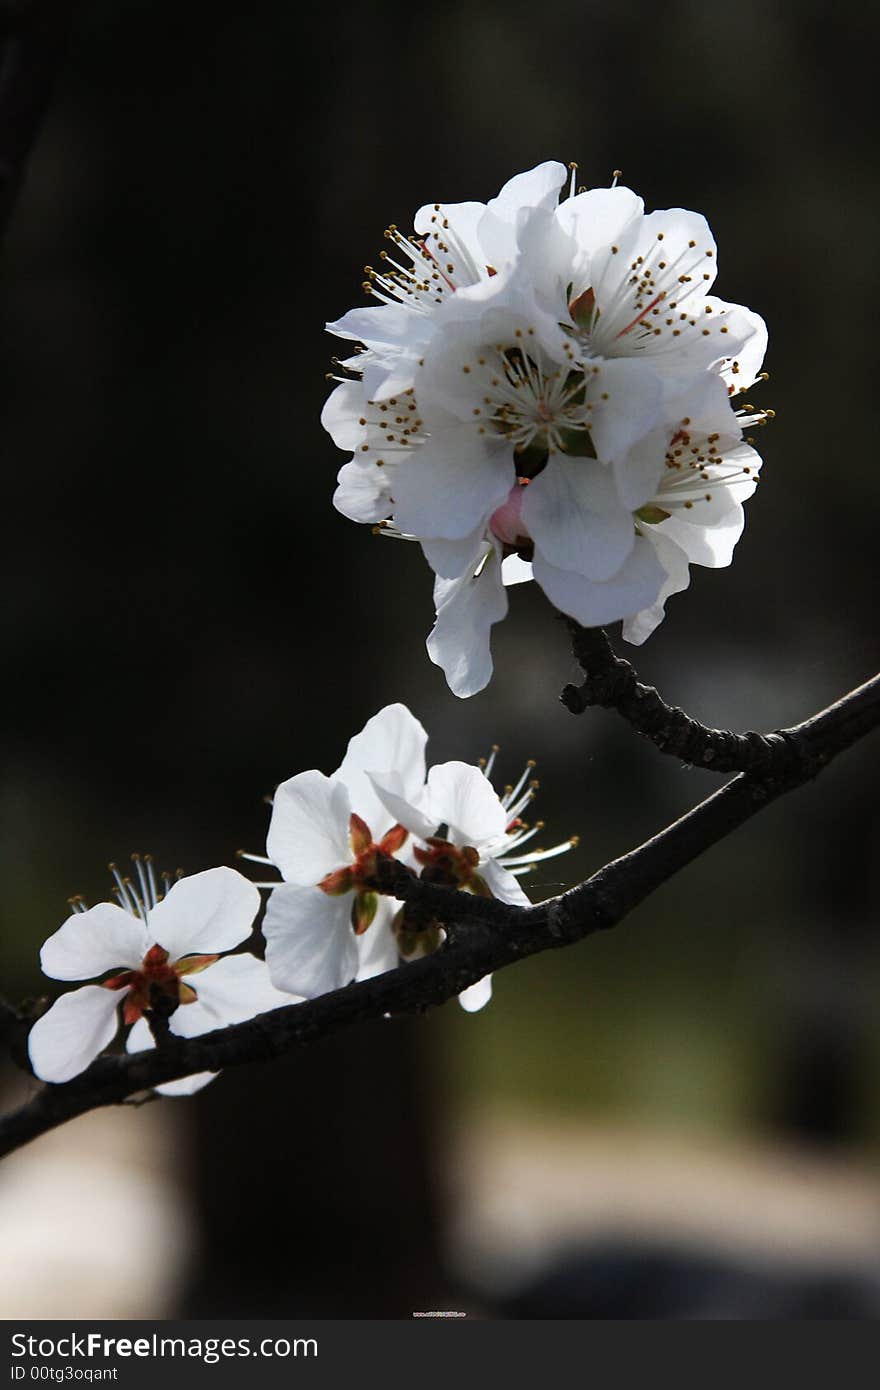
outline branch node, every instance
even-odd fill
[[[590,706],[612,708],[638,732],[661,751],[691,766],[701,767],[722,774],[737,772],[767,780],[810,779],[824,763],[794,729],[763,734],[751,730],[741,733],[708,727],[679,707],[668,705],[654,687],[641,683],[632,665],[615,654],[602,628],[583,628],[569,619],[573,653],[585,676],[582,686],[566,685],[559,699],[573,714],[581,714]]]

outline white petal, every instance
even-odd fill
[[[556,207],[561,187],[567,176],[567,171],[563,165],[555,161],[548,161],[532,170],[515,176],[506,183],[497,197],[490,201],[478,226],[478,238],[487,260],[497,272],[516,258],[518,247],[518,232],[528,222],[530,210],[552,211]]]
[[[153,1088],[159,1094],[172,1098],[181,1098],[195,1094],[209,1084],[220,1073],[205,1071],[159,1085]]]
[[[592,264],[592,285],[601,314],[598,336],[605,352],[609,338],[623,330],[640,311],[638,305],[662,295],[661,304],[665,307],[672,301],[681,309],[699,308],[717,273],[716,246],[706,220],[699,214],[682,209],[666,209],[632,220],[622,232],[619,241],[595,251]],[[639,271],[641,284],[649,270],[652,282],[650,290],[641,295],[638,287],[629,283],[633,273],[632,263],[642,256]],[[684,275],[691,277],[685,284],[679,278]]]
[[[459,1004],[466,1012],[473,1013],[478,1011],[485,1007],[491,999],[492,993],[492,977],[490,974],[463,991],[458,997]]]
[[[352,808],[370,827],[374,840],[380,839],[393,823],[386,808],[379,799],[367,774],[396,773],[400,780],[400,792],[405,797],[417,795],[424,783],[426,771],[425,752],[427,732],[405,705],[397,703],[385,707],[368,721],[361,732],[351,739],[343,762],[333,775],[348,787]]]
[[[260,904],[259,892],[252,883],[236,870],[222,866],[179,879],[173,886],[165,899],[150,912],[149,931],[153,941],[164,947],[173,962],[185,955],[215,953],[231,949],[249,936]]]
[[[650,542],[638,536],[630,555],[622,569],[611,579],[603,583],[594,582],[570,571],[565,571],[549,564],[537,549],[533,561],[534,577],[556,607],[585,626],[599,626],[627,616],[656,602],[666,577],[665,572]]]
[[[266,960],[272,982],[277,988],[311,998],[344,986],[354,978],[359,965],[355,936],[350,921],[352,895],[330,896],[315,888],[285,884],[271,893],[262,927],[266,942]]]
[[[652,355],[652,364],[657,370],[679,372],[684,365],[690,371],[728,358],[745,364],[736,375],[730,368],[729,383],[744,388],[751,370],[757,371],[766,348],[766,326],[761,318],[746,307],[707,294],[691,317],[697,322],[682,324],[683,331],[675,350]],[[727,369],[722,362],[721,372],[726,375]]]
[[[556,211],[537,209],[519,216],[517,238],[522,267],[532,282],[539,302],[559,320],[564,318],[564,310],[569,300],[569,286],[586,278],[588,261],[579,251],[576,244],[557,219]]]
[[[449,828],[449,839],[457,845],[479,847],[502,835],[507,828],[507,814],[489,780],[478,767],[458,761],[451,761],[431,768],[428,778],[430,812],[436,824],[445,822]]]
[[[117,1009],[126,992],[105,989],[97,985],[86,985],[60,997],[32,1027],[28,1039],[29,1056],[35,1074],[43,1080],[58,1083],[64,1082],[84,1071],[114,1038],[118,1029]]]
[[[624,505],[634,511],[649,501],[666,509],[673,501],[679,473],[666,468],[667,452],[678,431],[686,429],[693,443],[707,450],[706,435],[713,434],[718,450],[736,447],[741,435],[741,428],[729,401],[725,384],[717,374],[706,373],[694,383],[665,404],[660,423],[615,461],[614,474],[619,496]],[[673,489],[671,500],[664,500],[664,492],[670,482]]]
[[[329,778],[315,769],[294,775],[276,789],[267,841],[267,854],[288,882],[315,886],[326,874],[352,862],[349,832],[351,809],[349,793],[344,783]]]
[[[344,516],[361,523],[373,523],[386,519],[391,511],[391,483],[387,469],[379,467],[374,463],[363,464],[355,459],[342,466],[337,476],[338,485],[333,495],[333,506]]]
[[[612,462],[621,456],[660,421],[663,398],[663,385],[652,365],[630,358],[607,358],[592,365],[598,368],[590,380],[588,398],[593,407],[590,417],[590,431],[597,455],[604,463]]]
[[[554,208],[558,201],[559,193],[568,176],[568,169],[558,161],[545,161],[532,169],[515,175],[504,184],[499,193],[487,206],[499,216],[514,219],[520,209],[537,207]]]
[[[574,284],[574,293],[586,286],[594,254],[620,240],[627,225],[643,213],[643,200],[629,189],[621,186],[613,188],[599,188],[586,191],[564,201],[555,213],[559,223],[574,240],[579,254],[578,267],[584,285]]]
[[[437,576],[444,579],[458,579],[468,571],[474,575],[480,561],[487,552],[486,528],[482,524],[461,540],[424,539],[421,543],[423,552],[429,564]]]
[[[278,991],[271,985],[266,964],[250,954],[240,954],[222,959],[198,974],[183,979],[198,993],[197,1001],[179,1007],[170,1018],[170,1030],[178,1036],[192,1038],[228,1025],[238,1023],[276,1008],[299,1002],[299,998]],[[155,1087],[160,1094],[171,1096],[191,1095],[210,1082],[219,1073],[205,1071]],[[156,1046],[146,1020],[140,1019],[131,1029],[126,1044],[128,1052],[138,1052]]]
[[[200,1090],[216,1077],[220,1073],[205,1071],[154,1087],[154,1090],[163,1095],[173,1097],[181,1097],[191,1095]],[[142,1018],[133,1025],[126,1041],[126,1050],[131,1054],[155,1048],[155,1043],[147,1021]]]
[[[471,568],[456,579],[437,579],[434,588],[436,621],[426,643],[430,660],[443,669],[450,688],[458,697],[465,698],[483,689],[491,678],[493,667],[490,649],[491,627],[507,615],[508,602],[501,576],[500,555],[493,544],[485,542],[485,562],[477,576]]]
[[[447,221],[455,238],[461,242],[473,258],[480,258],[480,250],[477,235],[477,230],[480,219],[485,211],[485,204],[477,202],[464,202],[453,204],[440,204],[439,212],[436,203],[428,204],[419,209],[415,216],[413,225],[416,232],[422,235],[430,234],[438,229],[438,221]]]
[[[472,428],[476,422],[475,409],[482,412],[488,388],[497,372],[499,344],[509,343],[525,334],[531,339],[529,355],[537,360],[542,349],[546,354],[544,369],[569,364],[570,338],[560,322],[564,307],[555,299],[549,302],[540,294],[545,277],[523,261],[517,261],[492,277],[455,292],[438,310],[435,319],[436,331],[414,383],[421,413],[430,429],[436,429],[433,412],[441,410]],[[540,235],[542,222],[552,226],[552,219],[532,211],[523,234],[528,242],[532,231],[542,254],[544,249]],[[530,256],[533,262],[539,253],[532,250]]]
[[[391,921],[400,904],[395,900],[386,897],[381,899],[375,919],[366,932],[356,938],[358,957],[357,980],[365,980],[399,967],[399,959],[396,940],[391,930]]]
[[[682,301],[677,301],[675,309],[661,305],[654,306],[666,316],[655,321],[660,329],[659,335],[646,332],[642,325],[614,336],[598,332],[595,336],[602,352],[619,359],[642,353],[645,360],[663,379],[666,396],[670,398],[710,368],[716,373],[733,371],[726,359],[739,357],[756,335],[755,316],[741,306],[695,291],[693,302],[686,304],[687,314],[681,310]],[[666,321],[671,317],[677,329],[673,327]]]
[[[503,584],[507,587],[533,580],[533,574],[531,562],[523,560],[518,554],[512,554],[505,557],[502,562],[502,576]]]
[[[522,517],[537,547],[560,569],[572,571],[598,581],[608,580],[620,571],[634,545],[635,533],[631,514],[619,501],[612,472],[594,460],[552,455],[543,471],[526,489],[522,507]]]
[[[222,1027],[241,1022],[278,1008],[300,1002],[300,997],[279,990],[272,984],[266,963],[248,952],[227,956],[192,976],[183,975],[182,980],[196,992],[196,1001],[181,1006],[171,1015],[170,1030],[181,1036],[192,1037]]]
[[[761,316],[744,306],[736,306],[740,339],[740,343],[734,355],[737,370],[733,371],[733,360],[723,368],[724,379],[737,390],[748,390],[755,382],[761,370],[768,343],[768,333],[766,325]]]
[[[339,449],[353,452],[363,440],[364,428],[359,422],[364,413],[365,393],[362,381],[342,381],[327,399],[321,413],[321,423]]]
[[[383,777],[368,774],[375,793],[393,822],[404,826],[414,835],[423,840],[427,839],[435,833],[438,822],[432,818],[430,802],[427,788],[423,788],[412,798],[405,797],[401,786],[397,784],[392,774],[388,773]]]
[[[490,860],[480,866],[479,872],[495,898],[509,904],[526,907],[531,906],[531,902],[515,876],[500,863],[495,860]]]
[[[42,969],[47,976],[61,980],[75,980],[95,978],[112,969],[139,967],[150,944],[143,923],[132,914],[111,903],[100,903],[82,913],[73,913],[58,930],[43,945],[40,956]]]
[[[420,362],[436,330],[432,317],[407,310],[413,322],[409,343],[397,349],[385,349],[362,358],[363,383],[367,397],[375,403],[402,395],[414,385]]]
[[[456,425],[439,431],[413,452],[405,466],[397,470],[394,486],[394,517],[400,529],[420,538],[435,537],[457,540],[466,537],[504,501],[515,482],[515,470],[511,448],[502,437],[481,436],[469,425]]]
[[[633,645],[641,645],[663,620],[665,604],[668,597],[687,588],[690,580],[687,558],[678,546],[661,535],[653,536],[653,545],[666,570],[666,577],[656,600],[623,623],[622,636]]]
[[[354,308],[334,323],[327,323],[327,330],[337,336],[361,342],[370,347],[389,348],[405,348],[413,342],[415,336],[424,331],[424,324],[420,323],[421,316],[403,305],[384,305]]]
[[[731,563],[734,549],[743,531],[745,518],[744,511],[740,503],[730,497],[724,518],[709,527],[691,523],[684,518],[690,517],[690,513],[678,512],[661,523],[659,529],[660,533],[678,546],[690,562],[714,568],[726,567]]]
[[[622,504],[628,511],[633,512],[655,497],[666,470],[666,455],[671,435],[668,425],[663,425],[651,431],[642,439],[636,442],[613,466],[614,477],[618,495]]]
[[[667,405],[666,414],[670,438],[681,428],[686,428],[692,434],[701,435],[716,434],[719,438],[719,445],[725,450],[738,444],[743,433],[733,407],[724,381],[712,372],[698,378],[686,391],[676,395],[673,401]]]

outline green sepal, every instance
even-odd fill
[[[351,922],[356,935],[361,935],[368,929],[375,917],[379,899],[378,894],[369,891],[356,892],[351,912]]]

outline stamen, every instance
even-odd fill
[[[492,745],[490,754],[483,768],[484,774],[488,780],[492,773],[498,752],[500,751],[499,744]]]
[[[146,922],[146,909],[132,881],[128,876],[123,879],[124,887],[133,906],[132,909],[135,916]]]
[[[139,854],[133,853],[130,857],[136,868],[140,890],[140,896],[139,900],[144,921],[147,922],[150,903],[150,897],[147,877]]]
[[[567,852],[578,845],[580,837],[575,836],[549,849],[539,849],[529,854],[522,856],[515,856],[509,859],[505,857],[501,862],[505,867],[518,866],[526,864],[531,865]]]
[[[539,785],[538,781],[533,781],[527,790],[520,796],[518,800],[507,806],[506,809],[511,820],[516,819],[534,797],[536,791]]]
[[[116,883],[115,891],[123,908],[135,916],[140,917],[137,898],[134,892],[129,879],[123,879],[115,863],[111,862],[108,867]]]
[[[392,521],[387,520],[375,524],[372,528],[372,534],[378,536],[393,539],[414,542],[420,539],[412,534],[401,532]]]
[[[529,759],[515,787],[511,788],[509,794],[502,797],[502,804],[507,808],[514,799],[519,795],[537,764],[535,760]]]
[[[145,854],[144,859],[146,865],[149,883],[150,895],[150,904],[151,908],[156,906],[159,900],[159,896],[152,854]]]

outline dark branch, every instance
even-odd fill
[[[155,1086],[192,1073],[262,1060],[287,1053],[362,1021],[398,1014],[419,1013],[452,997],[487,974],[530,955],[569,944],[614,926],[669,878],[773,800],[810,780],[834,757],[880,725],[880,675],[798,727],[796,734],[804,752],[797,765],[762,778],[742,774],[643,845],[609,864],[570,892],[525,910],[421,881],[394,860],[383,868],[383,889],[448,923],[448,942],[437,953],[375,978],[188,1041],[170,1034],[154,1052],[100,1058],[80,1076],[62,1085],[47,1085],[24,1107],[0,1120],[0,1155],[6,1154],[55,1126],[98,1107],[119,1102]],[[0,1018],[15,1017],[14,1033],[21,1026],[14,1011],[8,1010]]]
[[[572,638],[573,653],[586,677],[581,686],[566,685],[559,699],[572,713],[579,714],[592,705],[615,710],[636,730],[662,751],[688,764],[721,773],[742,772],[767,778],[781,776],[800,770],[810,773],[805,763],[811,752],[801,738],[801,727],[764,734],[713,729],[699,722],[680,708],[666,704],[656,689],[641,682],[632,664],[616,655],[603,628],[584,628],[567,619]]]
[[[55,80],[66,51],[74,0],[19,0],[18,4],[7,0],[0,8],[0,237],[4,233],[21,186],[26,162],[54,89]]]

